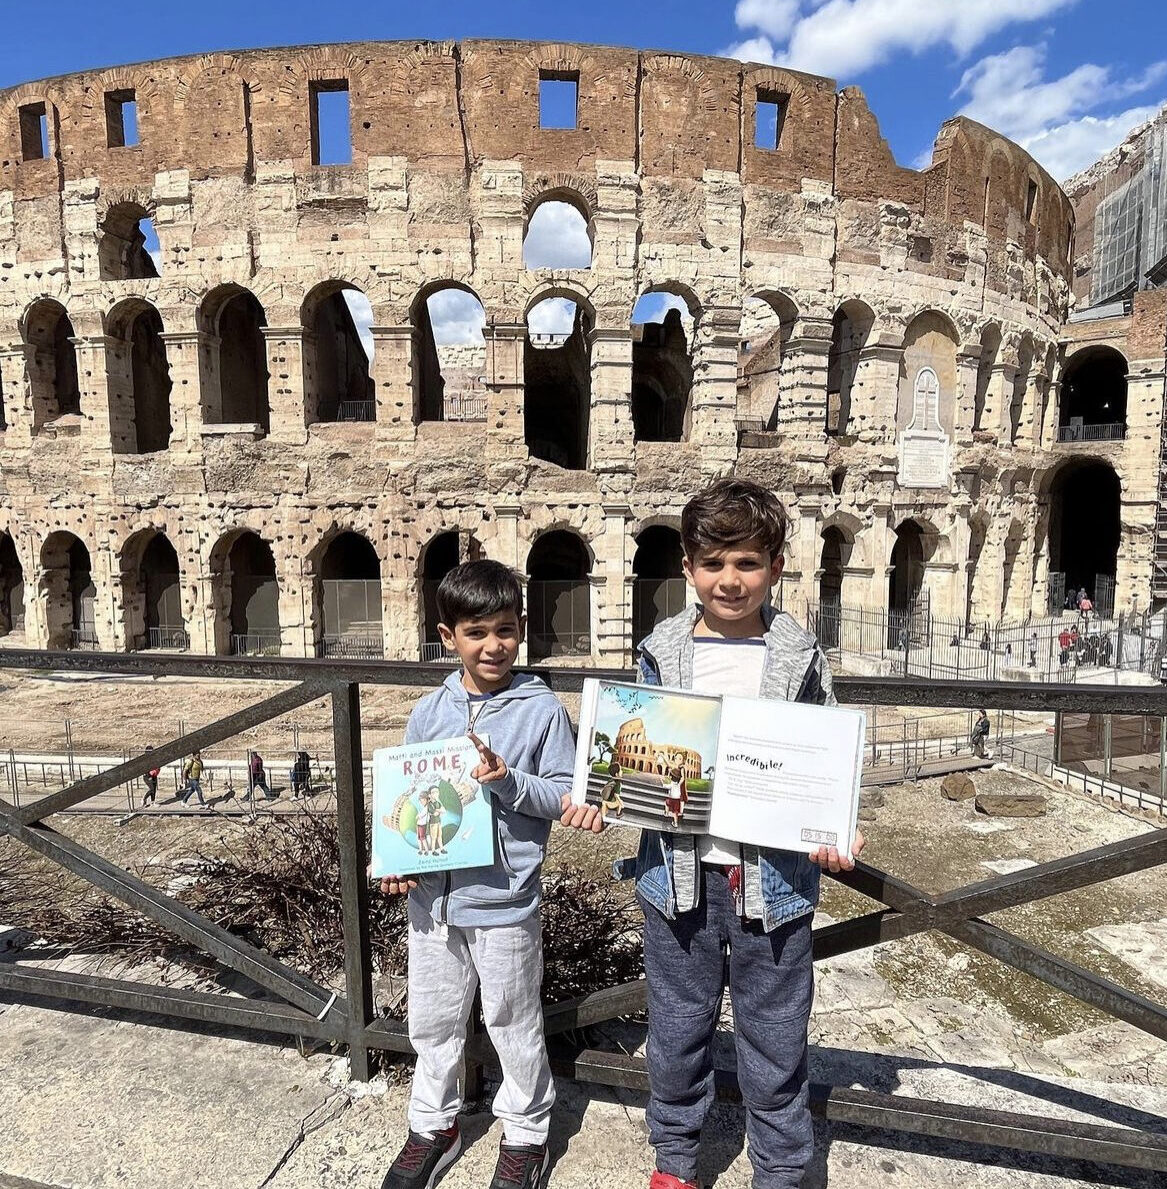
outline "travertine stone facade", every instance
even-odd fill
[[[826,532],[842,535],[842,602],[885,607],[897,530],[914,520],[932,609],[962,619],[1043,614],[1047,596],[1046,518],[1054,473],[1081,445],[1057,446],[1059,384],[1074,213],[1061,189],[1018,146],[961,117],[943,126],[928,170],[897,166],[860,91],[814,76],[713,58],[561,44],[468,41],[348,44],[182,58],[28,83],[0,94],[0,516],[22,570],[26,634],[33,643],[61,642],[70,533],[89,550],[96,639],[115,650],[143,642],[142,551],[161,532],[176,552],[182,618],[194,649],[227,648],[227,554],[243,529],[271,547],[283,652],[309,654],[321,638],[322,560],[337,532],[361,533],[377,553],[384,655],[416,659],[422,635],[426,546],[441,532],[529,574],[532,550],[553,529],[578,535],[587,559],[590,655],[613,665],[630,657],[636,538],[649,526],[676,524],[687,495],[705,479],[731,469],[769,484],[788,500],[793,520],[786,600],[819,598]],[[571,297],[585,313],[586,466],[570,470],[533,457],[524,436],[525,315],[546,296]],[[420,313],[427,295],[448,282],[473,291],[485,308],[485,421],[427,420],[422,403]],[[1148,588],[1162,393],[1140,370],[1162,375],[1162,347],[1131,333],[1131,435],[1101,452],[1121,474],[1124,528],[1118,567],[1119,605]],[[689,307],[692,378],[681,441],[634,441],[632,307],[651,288],[678,294]],[[351,349],[352,329],[320,330],[319,301],[341,287],[359,289],[373,306],[373,420],[318,420],[326,353]],[[531,211],[545,198],[566,199],[584,213],[595,249],[588,269],[524,269],[522,240]],[[312,93],[345,82],[351,100],[352,164],[313,165]],[[577,128],[541,129],[538,102],[540,72],[578,79]],[[136,249],[126,211],[153,218],[161,247],[158,277],[119,278]],[[108,98],[133,92],[141,135],[137,146],[109,147]],[[757,98],[779,98],[785,113],[777,149],[754,147]],[[48,153],[36,160],[28,128],[43,106]],[[66,340],[74,347],[77,412],[70,404]],[[249,328],[228,334],[227,308]],[[256,412],[228,419],[227,405]]]

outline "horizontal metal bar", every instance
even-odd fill
[[[555,1035],[563,1032],[629,1016],[647,1009],[647,984],[643,978],[547,1006],[544,1011],[546,1035]]]
[[[448,676],[449,666],[405,661],[350,661],[342,659],[207,656],[186,654],[113,653],[10,649],[0,650],[0,670],[11,668],[116,674],[306,682],[333,685],[354,683],[436,687]],[[1063,710],[1086,712],[1167,716],[1167,688],[1159,686],[1129,686],[1053,683],[964,681],[903,678],[838,677],[833,684],[838,697],[847,703],[897,706],[980,707],[1048,712]],[[591,667],[549,668],[527,667],[559,692],[579,692],[586,677],[616,680],[635,680],[635,670]]]
[[[1000,928],[983,921],[973,920],[945,926],[943,932],[1044,983],[1160,1039],[1167,1039],[1167,1009],[1143,996],[1027,942]]]
[[[322,1021],[285,1003],[250,999],[178,988],[152,986],[126,980],[0,963],[0,989],[12,995],[43,1000],[61,1000],[67,1004],[80,1002],[174,1018],[237,1027],[253,1031],[310,1037],[339,1041],[344,1041],[343,1019],[330,1014]]]
[[[22,825],[8,815],[6,827],[10,835],[111,896],[116,898],[240,974],[312,1015],[320,1013],[333,996],[301,973],[290,968],[148,884],[44,824]],[[331,1009],[339,1019],[347,1013],[347,1002],[338,996]],[[0,817],[10,808],[0,799]]]
[[[143,775],[152,768],[160,767],[287,713],[328,694],[328,689],[305,683],[283,691],[179,738],[162,743],[126,762],[82,780],[57,793],[39,799],[19,808],[11,807],[8,815],[24,825],[40,821],[54,813],[68,809],[84,801]],[[4,825],[4,817],[0,814],[0,831]]]
[[[813,952],[816,962],[886,942],[894,941],[930,928],[926,919],[910,916],[887,908],[817,928],[813,934]]]
[[[409,1040],[406,1024],[402,1021],[386,1017],[380,1017],[370,1023],[364,1030],[364,1043],[370,1048],[406,1054],[413,1054],[414,1050]]]

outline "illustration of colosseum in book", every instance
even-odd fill
[[[454,739],[375,750],[373,754],[373,821],[372,876],[413,875],[493,864],[495,834],[492,805],[479,784],[470,775],[479,762],[478,752],[466,736]]]
[[[821,845],[848,847],[855,835],[866,715],[854,709],[708,695],[587,678],[581,702],[573,801],[601,805],[605,823],[680,833],[710,835],[776,849],[805,850]]]

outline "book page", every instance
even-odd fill
[[[600,805],[605,823],[685,834],[708,833],[712,793],[711,777],[721,718],[720,698],[661,687],[610,681],[586,678],[580,717],[572,801]]]
[[[837,846],[840,851],[849,851],[856,827],[866,715],[860,710],[759,699],[724,698],[724,713],[713,786],[711,833],[757,846],[805,853],[819,845]]]
[[[479,763],[479,752],[466,736],[373,751],[372,876],[408,875],[492,865],[495,857],[495,832],[493,810],[488,793],[469,775]]]

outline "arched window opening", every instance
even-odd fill
[[[24,574],[12,537],[8,532],[0,533],[0,636],[23,632],[25,624],[24,595]]]
[[[33,410],[34,431],[64,416],[78,416],[81,412],[79,381],[72,323],[62,304],[50,299],[45,299],[36,303],[29,311],[25,325],[25,339],[32,349],[28,369],[29,386]]]
[[[130,301],[115,308],[109,320],[112,343],[107,352],[111,432],[115,452],[143,454],[167,450],[172,430],[170,411],[171,376],[162,335],[163,325],[158,310],[144,302]]]
[[[348,421],[375,422],[375,389],[371,374],[373,354],[372,325],[372,308],[365,295],[354,288],[333,284],[324,287],[305,304],[305,411],[307,423]]]
[[[683,611],[688,602],[687,583],[682,570],[683,548],[679,531],[668,526],[658,525],[644,529],[637,538],[637,548],[633,557],[632,616],[633,645],[637,645],[647,637],[659,622]]]
[[[122,581],[128,645],[130,649],[188,649],[189,642],[182,610],[180,569],[177,553],[165,534],[155,533],[141,551],[140,560],[128,573],[123,570]]]
[[[779,411],[781,370],[787,346],[799,314],[793,302],[784,295],[777,294],[770,298],[751,297],[743,303],[738,373],[737,418],[739,428],[754,431],[771,431],[776,429]]]
[[[257,425],[264,434],[270,432],[269,377],[266,341],[262,330],[267,324],[265,310],[252,292],[232,286],[213,292],[203,304],[202,319],[210,336],[204,349],[201,383],[204,422],[209,425]]]
[[[651,292],[639,299],[632,315],[632,411],[635,440],[680,442],[688,437],[691,411],[693,319],[684,300],[669,293]]]
[[[160,274],[159,266],[160,254],[159,243],[153,221],[144,207],[131,201],[113,205],[106,214],[99,229],[98,258],[100,280],[135,280],[157,278]]]
[[[380,562],[372,545],[366,538],[355,532],[342,532],[331,540],[321,558],[316,593],[317,609],[317,652],[318,656],[374,659],[383,656],[383,641]]]
[[[1050,486],[1048,534],[1050,613],[1054,614],[1077,605],[1075,596],[1083,590],[1092,601],[1099,616],[1110,617],[1114,610],[1118,552],[1121,538],[1121,489],[1118,476],[1111,466],[1101,462],[1083,461],[1070,464],[1058,471]]]
[[[246,531],[239,534],[228,551],[222,579],[227,588],[223,593],[228,609],[228,650],[231,655],[246,656],[278,656],[281,651],[281,632],[279,614],[279,589],[274,558],[270,545],[254,532]]]
[[[1027,338],[1022,341],[1018,356],[1018,363],[1013,383],[1009,411],[1009,440],[1011,444],[1016,444],[1020,435],[1025,408],[1026,395],[1030,385],[1034,358],[1033,343]]]
[[[59,531],[50,535],[42,549],[40,591],[44,598],[48,648],[53,649],[96,649],[98,645],[95,611],[96,588],[92,580],[90,554],[83,542],[70,532]]]
[[[485,421],[487,410],[485,323],[485,311],[476,296],[468,290],[455,286],[446,286],[431,293],[415,307],[412,330],[416,416],[419,421]]]
[[[1058,442],[1120,440],[1125,437],[1127,405],[1128,367],[1123,355],[1112,348],[1101,346],[1083,349],[1067,363],[1062,377],[1058,429]]]
[[[591,629],[590,562],[587,549],[579,537],[569,531],[553,531],[543,535],[533,544],[528,561],[528,629],[529,657],[534,663],[558,656],[583,656],[591,653]]]
[[[851,432],[851,414],[852,392],[861,352],[869,337],[874,321],[874,313],[861,302],[853,301],[842,304],[834,315],[832,325],[832,339],[828,357],[826,429],[828,436],[844,436]]]
[[[591,267],[593,246],[591,226],[582,206],[566,200],[552,198],[540,201],[530,213],[523,245],[523,265],[529,269],[587,269]]]
[[[956,363],[958,340],[955,329],[947,318],[935,311],[925,311],[914,318],[905,330],[903,357],[900,363],[896,423],[897,431],[901,432],[909,428],[919,413],[926,411],[929,417],[928,429],[951,435],[954,431],[957,383]],[[921,408],[921,373],[926,368],[933,378],[927,381],[926,409]],[[914,428],[921,429],[918,421]]]
[[[842,530],[836,526],[829,526],[822,531],[821,538],[820,571],[818,597],[818,638],[824,648],[839,648],[841,640],[843,579],[845,568],[850,559],[851,544]]]
[[[917,522],[908,519],[897,528],[890,560],[888,646],[897,650],[921,636],[928,611],[928,600],[924,587],[925,565],[927,559],[924,531]]]
[[[994,368],[997,364],[1001,341],[1001,330],[994,324],[988,324],[982,332],[974,400],[973,423],[972,428],[974,432],[982,430],[985,409]]]
[[[436,535],[425,548],[420,574],[421,582],[421,621],[422,637],[421,660],[436,661],[452,658],[445,652],[438,629],[440,618],[437,602],[437,591],[441,581],[450,570],[464,562],[482,560],[485,555],[480,542],[470,533],[452,530]]]
[[[966,594],[966,623],[972,623],[981,609],[982,605],[981,589],[983,585],[983,576],[980,570],[980,562],[987,536],[987,524],[983,519],[977,518],[971,521],[969,527],[969,541]]]
[[[528,331],[524,351],[525,400],[524,405],[524,435],[531,456],[567,469],[583,470],[587,467],[589,414],[591,401],[590,316],[582,306],[569,299],[556,297],[543,300],[533,307],[527,318]]]
[[[1002,619],[1015,611],[1020,619],[1025,617],[1024,597],[1019,589],[1021,576],[1018,570],[1018,565],[1024,540],[1024,529],[1017,521],[1013,521],[1006,536],[1003,549],[1002,572],[1002,596],[999,614]]]

